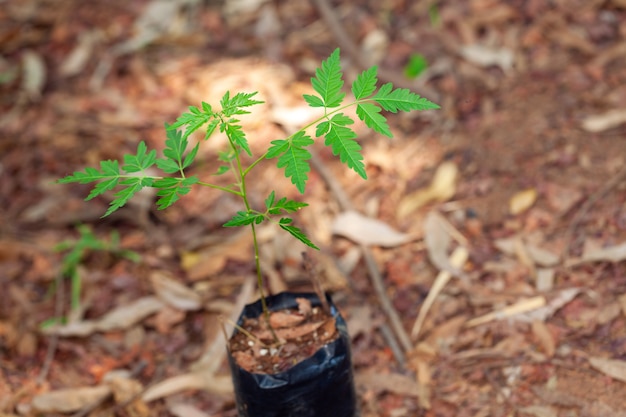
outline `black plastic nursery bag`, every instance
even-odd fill
[[[283,372],[275,374],[255,374],[242,369],[230,354],[229,359],[233,379],[238,410],[240,417],[353,417],[357,415],[356,402],[348,334],[345,321],[327,296],[340,335],[338,339],[325,345],[312,356]],[[289,308],[297,308],[296,298],[305,298],[311,301],[313,307],[321,304],[319,298],[314,293],[294,293],[284,292],[267,298],[268,308],[273,311]],[[237,323],[242,324],[244,317],[255,318],[262,314],[262,306],[260,300],[245,307]]]

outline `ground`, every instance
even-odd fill
[[[239,207],[237,200],[206,189],[194,190],[169,209],[157,212],[149,192],[111,217],[101,218],[110,200],[102,196],[86,203],[87,186],[58,184],[55,180],[104,159],[120,159],[143,139],[153,148],[163,149],[164,127],[189,106],[217,102],[225,91],[257,91],[266,105],[243,119],[253,152],[259,154],[271,140],[284,137],[312,117],[300,95],[312,92],[308,81],[319,62],[340,46],[347,84],[368,65],[378,64],[381,81],[409,88],[440,104],[442,110],[389,116],[393,140],[368,133],[358,124],[369,181],[345,170],[320,143],[315,145],[317,161],[303,197],[271,163],[261,165],[249,188],[254,189],[253,204],[261,205],[270,191],[311,203],[294,220],[322,249],[312,254],[321,281],[346,318],[351,335],[357,392],[362,416],[626,416],[626,70],[626,4],[623,0],[415,2],[354,0],[341,2],[145,0],[95,2],[35,0],[7,0],[0,11],[0,306],[0,415],[236,416],[224,352],[223,317],[236,317],[240,305],[255,299],[251,236],[220,227]],[[311,289],[297,246],[271,227],[261,229],[263,269],[272,291]],[[208,179],[218,167],[219,135],[202,146],[195,173]],[[429,65],[416,79],[404,75],[412,54],[421,54]],[[67,257],[77,243],[102,246],[74,259]],[[73,273],[82,286],[73,297],[68,276]],[[352,208],[367,218],[358,217],[343,217]],[[63,328],[53,327],[62,317],[70,323]]]

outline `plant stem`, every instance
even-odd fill
[[[255,224],[254,222],[250,224],[252,232],[254,252],[255,264],[257,275],[257,286],[259,291],[264,320],[272,335],[274,342],[278,343],[279,339],[270,323],[270,314],[265,295],[260,259],[259,246],[256,231]],[[239,176],[239,184],[240,192],[238,193],[241,197],[248,212],[252,210],[251,206],[248,199],[245,178],[245,172],[242,165],[240,155],[233,140],[229,137],[229,141],[231,146],[235,152],[235,157],[237,169]]]

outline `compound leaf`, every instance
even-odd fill
[[[356,133],[344,125],[352,123],[352,120],[342,115],[336,115],[331,121],[329,129],[325,136],[325,145],[330,146],[334,155],[339,156],[341,162],[345,164],[359,174],[362,178],[366,179],[367,175],[365,171],[365,167],[362,161],[363,157],[360,152],[361,146],[354,140],[357,136]],[[348,119],[350,123],[346,123]]]
[[[267,158],[274,158],[278,157],[277,168],[284,168],[286,177],[291,179],[291,181],[301,193],[304,193],[310,167],[308,161],[311,157],[311,153],[304,148],[314,143],[313,139],[302,131],[299,131],[290,139],[272,141],[272,147],[268,150]]]
[[[377,76],[377,68],[378,67],[374,66],[360,73],[355,80],[352,85],[352,90],[353,94],[357,100],[362,99],[369,96],[374,92],[376,88]]]
[[[240,147],[249,155],[252,155],[247,139],[241,125],[235,124],[239,120],[232,119],[227,122],[223,122],[220,126],[220,131],[225,132],[231,142]]]
[[[382,106],[386,110],[395,113],[398,111],[403,111],[436,109],[440,108],[438,105],[414,93],[407,89],[401,88],[393,89],[392,83],[385,83],[379,90],[372,99]]]
[[[340,51],[338,47],[326,60],[322,62],[320,67],[316,69],[316,77],[311,78],[311,83],[314,89],[320,96],[324,107],[338,107],[342,102],[345,95],[341,90],[343,86],[342,73],[340,63]],[[305,100],[313,107],[321,107],[313,104],[320,104],[311,96],[304,96]]]
[[[245,107],[249,107],[257,104],[261,104],[264,102],[251,99],[259,92],[247,93],[239,93],[234,96],[230,99],[230,93],[231,92],[227,91],[222,98],[220,103],[222,107],[222,114],[227,117],[237,114],[248,114],[249,112],[241,108]]]
[[[264,215],[256,212],[248,211],[238,211],[231,219],[222,226],[227,227],[235,227],[240,226],[249,225],[253,223],[257,224],[261,223],[264,219]]]
[[[385,117],[381,113],[381,108],[371,103],[361,103],[357,105],[356,112],[358,117],[370,128],[377,132],[389,137],[393,137]]]
[[[131,177],[123,180],[120,184],[124,186],[121,190],[114,194],[115,198],[110,204],[108,209],[103,216],[104,217],[109,215],[118,209],[124,206],[135,194],[141,190],[144,186],[140,177]]]
[[[200,180],[194,176],[187,178],[164,178],[154,181],[153,186],[160,189],[157,192],[158,199],[156,204],[158,209],[162,210],[170,206],[180,199],[180,197],[190,192],[191,186]]]
[[[306,245],[314,249],[319,250],[319,248],[298,228],[292,225],[292,219],[288,218],[281,218],[279,222],[279,226],[284,230],[291,234],[294,237]]]
[[[129,155],[131,154],[124,155],[124,164],[122,168],[125,172],[130,173],[139,172],[147,169],[156,163],[156,152],[154,149],[147,153],[147,148],[145,142],[141,141],[138,145],[137,150],[135,155]]]

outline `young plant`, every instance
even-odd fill
[[[53,249],[58,252],[65,252],[61,264],[61,278],[68,278],[70,281],[70,306],[72,311],[80,309],[82,283],[79,271],[79,267],[90,253],[99,252],[109,253],[117,257],[128,259],[134,262],[138,262],[140,258],[139,254],[129,250],[121,249],[119,235],[115,230],[111,232],[109,240],[99,239],[87,225],[78,225],[77,229],[80,235],[79,239],[66,240],[56,245]],[[43,327],[63,320],[61,317],[54,317],[43,323]]]
[[[158,158],[155,150],[148,150],[144,141],[140,142],[135,154],[125,155],[123,164],[110,160],[100,161],[100,169],[88,168],[61,179],[60,183],[96,183],[86,200],[89,200],[110,190],[117,189],[104,217],[124,206],[143,187],[157,188],[157,206],[160,210],[169,207],[190,191],[192,187],[202,186],[229,193],[241,198],[244,207],[223,225],[227,227],[250,226],[252,234],[258,286],[266,318],[270,315],[265,302],[263,280],[260,265],[256,226],[267,221],[275,221],[278,226],[309,247],[319,249],[287,215],[306,207],[306,203],[279,197],[272,190],[265,200],[264,208],[252,207],[249,196],[248,177],[257,165],[267,159],[275,160],[278,168],[283,169],[285,177],[291,180],[300,193],[304,193],[309,174],[311,153],[306,149],[316,141],[306,133],[308,128],[315,126],[315,137],[324,139],[324,143],[341,162],[365,179],[367,175],[356,133],[350,127],[355,121],[343,112],[347,108],[356,107],[356,114],[370,129],[389,137],[393,137],[382,110],[389,112],[436,109],[440,106],[406,89],[396,88],[389,82],[377,89],[377,67],[373,66],[359,74],[351,86],[353,97],[347,101],[340,61],[340,50],[336,49],[317,69],[310,83],[317,94],[302,96],[311,108],[323,108],[324,112],[322,116],[285,138],[272,141],[263,155],[253,156],[239,117],[249,113],[249,108],[264,103],[255,99],[257,92],[232,94],[228,92],[221,98],[219,109],[203,101],[199,107],[191,107],[171,125],[166,124],[166,146],[162,157]],[[202,127],[204,131],[204,141],[208,140],[216,129],[225,134],[229,147],[218,156],[224,164],[216,174],[232,173],[234,181],[226,187],[204,181],[196,176],[188,176],[187,171],[196,157],[201,141],[190,147],[189,136]],[[148,170],[155,166],[163,172],[162,176],[151,175]]]

